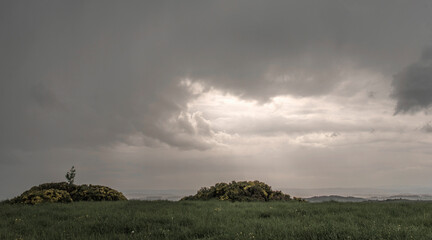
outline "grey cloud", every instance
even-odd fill
[[[432,133],[432,127],[431,122],[429,122],[427,123],[420,128],[421,131],[428,133]]]
[[[168,142],[169,135],[176,139],[176,132],[167,132],[162,123],[174,117],[182,110],[189,97],[185,89],[177,87],[175,81],[179,76],[173,66],[167,66],[167,71],[155,53],[155,39],[147,44],[140,44],[146,41],[145,36],[139,36],[149,23],[144,20],[152,14],[142,6],[137,10],[134,6],[124,7],[113,2],[104,8],[101,3],[40,2],[25,4],[12,4],[3,8],[6,21],[1,22],[2,37],[0,43],[7,54],[2,54],[1,93],[1,107],[2,113],[0,147],[32,149],[64,147],[91,147],[107,145],[125,141],[128,135],[141,132],[147,136],[180,147],[184,146],[174,141]]]
[[[273,116],[269,116],[269,117],[258,119],[243,117],[238,118],[237,121],[233,121],[231,126],[225,128],[226,131],[232,134],[237,133],[243,136],[271,136],[284,134],[291,135],[289,134],[300,135],[314,133],[325,133],[328,137],[332,138],[340,136],[344,133],[352,133],[371,132],[371,125],[379,128],[379,132],[389,132],[396,131],[396,127],[377,123],[358,124],[311,118],[312,119],[288,119],[283,117]]]
[[[395,114],[401,113],[414,112],[427,109],[432,105],[432,48],[428,48],[423,51],[421,59],[394,76],[392,96],[397,99],[397,103],[395,111]]]
[[[265,2],[248,1],[248,4],[235,4],[228,9],[219,10],[225,4],[215,4],[213,12],[197,11],[205,15],[204,21],[199,24],[193,22],[200,18],[200,14],[184,20],[187,27],[181,29],[191,33],[184,36],[189,44],[184,48],[198,60],[191,71],[192,76],[207,79],[214,85],[242,95],[244,97],[264,100],[275,95],[289,94],[303,96],[326,94],[338,84],[345,64],[353,63],[361,67],[390,72],[408,60],[413,53],[412,48],[420,47],[430,40],[429,30],[422,22],[431,22],[431,18],[417,12],[423,12],[426,1],[412,5],[397,1],[390,4],[365,2],[333,1],[328,2],[314,1],[275,2],[271,4]],[[400,17],[408,15],[414,18],[406,19]],[[176,14],[184,14],[180,11]]]
[[[341,134],[337,132],[334,132],[329,135],[328,136],[328,137],[333,138],[337,137]]]
[[[175,146],[181,149],[187,150],[194,149],[201,150],[205,150],[211,148],[214,143],[211,139],[215,132],[212,130],[210,122],[204,118],[201,113],[197,112],[192,114],[184,112],[181,112],[177,118],[170,119],[170,121],[166,122],[161,122],[161,124],[154,134],[158,136],[157,139],[172,146]]]
[[[194,129],[177,117],[187,108],[187,102],[195,96],[177,84],[181,78],[187,77],[201,81],[207,85],[248,98],[264,101],[273,96],[286,94],[307,96],[327,94],[340,83],[343,65],[350,62],[359,67],[391,72],[412,59],[416,50],[430,40],[429,28],[432,23],[429,1],[406,2],[402,1],[381,2],[369,1],[271,1],[219,1],[215,2],[163,1],[35,1],[29,2],[1,1],[0,28],[0,108],[2,115],[0,122],[0,149],[16,148],[33,149],[64,147],[92,148],[128,141],[129,136],[138,133],[165,144],[184,149],[206,149],[211,147],[205,138],[212,132],[204,118],[196,117]]]

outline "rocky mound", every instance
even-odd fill
[[[215,185],[208,188],[206,187],[201,188],[195,195],[182,198],[181,200],[208,200],[215,199],[219,200],[240,201],[292,201],[290,200],[305,201],[299,198],[291,198],[290,195],[282,193],[281,191],[273,191],[270,186],[262,182],[256,181],[243,181],[237,182],[233,181],[230,183],[218,183]]]
[[[9,203],[14,203],[35,204],[47,202],[65,202],[88,201],[107,201],[128,200],[122,193],[110,188],[105,186],[95,185],[85,185],[87,184],[79,185],[71,184],[64,182],[60,182],[58,183],[47,183],[32,187],[32,188],[26,191],[19,196],[9,200]]]

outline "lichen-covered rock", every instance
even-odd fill
[[[290,195],[284,194],[280,191],[273,191],[270,186],[262,182],[256,181],[244,181],[236,182],[234,181],[230,183],[218,183],[208,188],[204,187],[199,190],[196,195],[184,197],[182,200],[205,200],[216,199],[220,200],[241,201],[288,201],[292,200]],[[298,197],[294,199],[299,201]]]
[[[57,183],[45,183],[38,186],[35,186],[25,192],[19,196],[12,199],[7,202],[12,203],[36,204],[48,202],[61,202],[92,201],[109,201],[128,200],[122,193],[110,188],[105,186],[95,185],[76,185],[63,182]]]

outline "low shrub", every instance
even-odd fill
[[[63,190],[55,189],[50,188],[52,189],[42,189],[44,190],[31,189],[25,192],[19,196],[9,201],[12,203],[16,203],[33,204],[31,205],[48,202],[54,203],[52,202],[62,202],[64,203],[73,201],[70,195],[67,191]]]
[[[47,202],[65,202],[88,201],[109,201],[128,200],[122,193],[110,188],[105,186],[95,185],[85,185],[87,184],[79,185],[71,184],[64,182],[59,182],[57,183],[45,183],[38,186],[35,186],[25,192],[19,196],[12,199],[7,202],[10,203],[16,203],[33,204],[31,205]]]
[[[182,198],[182,200],[205,200],[216,199],[220,200],[241,201],[288,201],[292,200],[289,194],[285,194],[280,191],[273,191],[270,186],[262,182],[256,181],[241,181],[239,182],[233,181],[230,183],[218,183],[208,188],[206,187],[201,188],[195,195],[189,196]],[[293,199],[299,201],[304,201],[304,200],[297,198]]]
[[[44,183],[37,186],[32,187],[29,191],[40,190],[55,189],[67,191],[69,194],[78,188],[78,185],[72,184],[70,184],[66,182],[55,182],[53,183]]]
[[[127,199],[122,193],[110,188],[105,186],[95,185],[79,185],[75,190],[71,192],[72,199],[75,201],[110,201],[127,200]]]

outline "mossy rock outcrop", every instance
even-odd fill
[[[93,201],[109,201],[128,200],[122,193],[110,188],[105,186],[95,185],[85,185],[87,184],[79,185],[69,184],[65,182],[60,182],[58,183],[45,183],[38,186],[35,186],[25,192],[19,196],[9,200],[9,203],[13,203],[36,204],[47,202],[62,202]]]
[[[299,198],[291,198],[290,195],[282,193],[281,191],[273,191],[270,186],[262,182],[256,181],[233,181],[230,183],[218,183],[213,186],[209,187],[204,187],[199,190],[195,195],[185,197],[180,200],[208,200],[215,199],[219,200],[240,201],[292,201],[290,200],[305,201]]]

